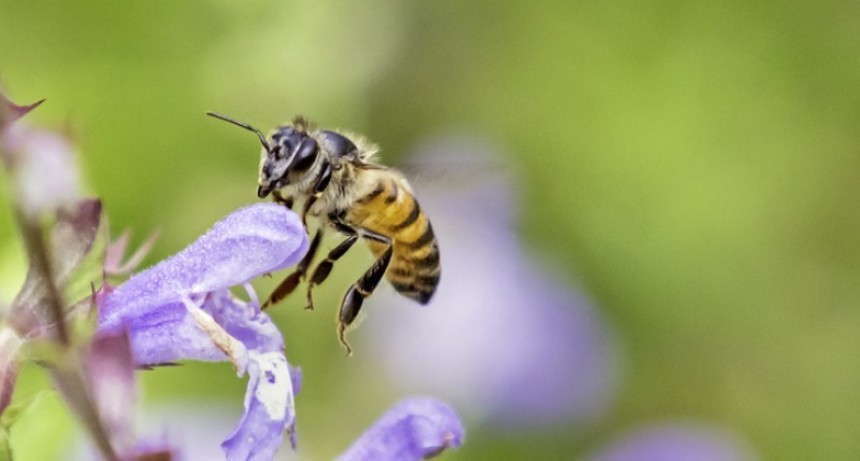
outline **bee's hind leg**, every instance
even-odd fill
[[[375,233],[371,234],[363,233],[362,236],[388,245],[387,248],[368,270],[347,291],[343,299],[338,318],[338,337],[341,343],[346,349],[348,354],[351,354],[351,348],[345,337],[347,328],[351,325],[358,315],[365,299],[370,296],[377,287],[387,269],[393,253],[393,247],[391,239]]]
[[[297,266],[296,270],[275,288],[265,302],[260,306],[264,309],[279,302],[291,293],[292,293],[303,278],[311,264],[318,250],[322,238],[323,232],[322,228],[317,230],[306,254]]]

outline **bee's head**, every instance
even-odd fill
[[[306,122],[302,119],[298,118],[293,126],[280,126],[267,140],[260,131],[248,125],[219,114],[206,112],[211,116],[244,128],[257,134],[262,146],[259,179],[258,196],[263,199],[273,191],[290,184],[300,181],[315,163],[319,152],[319,147],[316,141],[306,133]]]

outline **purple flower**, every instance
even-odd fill
[[[432,221],[441,248],[443,273],[436,295],[427,310],[405,309],[410,303],[388,290],[380,290],[378,302],[389,305],[384,315],[373,318],[370,328],[376,330],[370,338],[377,350],[371,355],[382,357],[389,377],[402,388],[439,395],[474,417],[486,417],[493,423],[511,426],[589,421],[605,412],[614,395],[616,373],[611,335],[603,319],[584,297],[561,284],[531,258],[514,231],[513,199],[517,194],[509,179],[498,173],[500,168],[488,164],[495,151],[473,140],[445,140],[418,150],[414,157],[425,161],[416,168],[422,172],[414,183],[417,199]],[[442,177],[446,187],[420,181],[420,177]],[[470,178],[459,181],[457,170],[466,170]]]
[[[447,404],[431,398],[407,398],[396,404],[378,420],[345,452],[339,457],[337,461],[409,461],[426,459],[437,455],[446,449],[459,447],[463,442],[464,430],[458,416]]]
[[[130,337],[134,364],[143,367],[189,359],[209,361],[231,361],[240,375],[249,373],[249,381],[245,399],[245,413],[234,431],[222,445],[229,460],[262,460],[271,458],[280,445],[284,430],[292,431],[294,420],[294,389],[298,384],[298,370],[291,369],[284,354],[284,343],[279,330],[260,309],[256,295],[248,282],[257,276],[291,266],[298,262],[308,248],[306,232],[296,215],[285,208],[274,204],[257,204],[240,209],[214,225],[212,229],[180,253],[136,275],[114,290],[108,290],[99,300],[99,334],[126,328]],[[244,302],[233,295],[229,288],[243,284],[250,299]]]
[[[589,459],[593,461],[749,461],[756,458],[744,443],[731,433],[714,427],[693,423],[671,423],[652,426],[636,430],[622,437]]]

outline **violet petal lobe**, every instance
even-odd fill
[[[183,303],[179,302],[165,305],[145,313],[138,317],[125,317],[124,324],[129,331],[134,352],[134,361],[137,366],[150,366],[190,359],[205,361],[222,361],[226,359],[224,352],[215,346],[211,337],[202,329]],[[236,298],[227,289],[207,294],[200,309],[207,314],[231,336],[240,342],[247,349],[258,352],[283,352],[284,344],[280,331],[270,318],[255,307]]]
[[[232,337],[248,350],[246,371],[250,375],[244,403],[245,411],[239,423],[222,445],[230,461],[269,460],[281,445],[285,431],[290,433],[293,444],[295,414],[294,397],[301,382],[300,369],[290,367],[284,354],[284,343],[280,332],[271,320],[254,305],[238,300],[227,289],[208,294],[199,310],[207,314]],[[211,337],[201,330],[193,317],[182,303],[173,303],[147,313],[139,318],[126,318],[125,325],[130,330],[135,361],[138,365],[150,365],[187,359],[218,361],[226,359],[225,353],[215,346]]]
[[[245,413],[234,431],[222,445],[229,461],[270,461],[281,444],[284,431],[291,433],[291,442],[295,447],[294,430],[294,422],[295,414],[293,401],[294,397],[290,368],[283,354],[275,352],[261,353],[251,352],[248,367],[249,381],[245,399]]]
[[[285,357],[283,339],[279,330],[261,310],[248,281],[262,274],[290,266],[298,262],[308,249],[306,232],[297,216],[282,206],[271,204],[259,204],[242,208],[218,222],[205,234],[180,253],[133,277],[114,290],[107,290],[99,298],[99,333],[103,335],[124,327],[129,332],[135,365],[144,366],[189,359],[216,361],[231,360],[241,373],[249,372],[249,381],[245,398],[245,413],[231,435],[222,445],[230,461],[271,459],[282,442],[284,431],[294,432],[294,394],[292,370]],[[251,300],[246,302],[234,297],[229,288],[245,283]]]
[[[186,296],[207,293],[239,285],[267,272],[278,270],[296,264],[306,251],[308,245],[306,232],[297,216],[282,206],[266,203],[241,208],[215,224],[209,231],[189,246],[172,257],[134,276],[104,298],[100,304],[99,323],[101,328],[117,327],[125,317],[138,317],[167,305],[178,303]]]
[[[450,406],[436,399],[425,397],[415,397],[402,400],[390,409],[378,420],[338,458],[338,461],[405,461],[426,459],[437,455],[448,448],[461,446],[464,438],[464,428],[458,416]]]

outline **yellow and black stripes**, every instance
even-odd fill
[[[395,244],[395,258],[392,262],[387,277],[394,288],[400,293],[423,304],[429,302],[439,282],[441,273],[439,262],[439,252],[434,238],[429,252],[422,256],[418,252],[406,254],[396,249],[402,245]],[[428,228],[431,234],[433,228]],[[426,248],[423,245],[420,249]]]
[[[439,252],[434,232],[428,218],[405,183],[399,183],[398,178],[387,178],[380,181],[374,189],[358,201],[356,207],[350,215],[357,227],[365,228],[386,236],[392,240],[393,252],[386,277],[395,289],[403,295],[424,304],[430,300],[438,284],[440,275]],[[386,250],[385,246],[374,242],[368,242],[373,254],[378,257]]]

